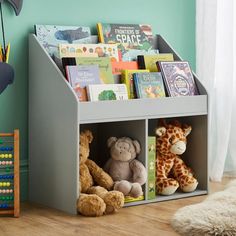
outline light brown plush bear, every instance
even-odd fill
[[[141,162],[136,159],[137,155],[140,153],[141,149],[139,142],[128,137],[117,138],[115,137],[110,137],[107,142],[108,147],[110,148],[110,152],[111,158],[107,162],[104,168],[111,176],[115,182],[114,189],[122,192],[126,196],[130,196],[135,198],[141,196],[143,193],[142,189],[142,185],[146,182],[147,178],[147,172],[144,166]]]
[[[92,133],[88,130],[81,132],[80,137],[80,195],[77,201],[77,209],[79,213],[85,216],[100,216],[104,214],[112,213],[116,211],[124,205],[124,196],[121,192],[117,191],[110,191],[113,187],[114,183],[111,177],[101,168],[92,160],[88,159],[90,150],[89,145],[93,139]],[[94,182],[99,185],[100,186],[94,186]]]

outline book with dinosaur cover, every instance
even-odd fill
[[[91,84],[86,87],[89,100],[92,101],[96,101],[115,100],[127,100],[128,98],[127,89],[125,85],[123,84]]]
[[[121,82],[125,84],[126,84],[127,88],[128,95],[129,99],[133,99],[137,97],[136,94],[135,88],[134,81],[133,77],[134,73],[138,73],[149,72],[149,70],[141,70],[135,69],[137,70],[124,70],[122,71]]]
[[[64,68],[68,65],[97,65],[99,66],[100,78],[101,82],[105,84],[110,84],[114,83],[114,79],[113,77],[110,59],[109,57],[97,57],[99,58],[93,57],[73,57],[71,58],[62,58],[62,63]]]
[[[35,32],[37,37],[39,41],[50,55],[51,56],[55,55],[53,56],[59,57],[58,51],[58,47],[60,43],[88,43],[92,43],[91,36],[90,28],[89,27],[81,26],[70,26],[48,25],[35,25]]]
[[[118,24],[102,23],[98,23],[97,26],[99,41],[103,43],[117,43],[120,51],[122,55],[122,61],[128,61],[137,60],[137,55],[145,54],[145,52],[151,52],[156,54],[157,50],[153,49],[153,36],[151,26],[146,24]]]
[[[174,61],[173,54],[171,53],[158,53],[160,54],[150,55],[138,55],[137,59],[139,68],[142,69],[147,69],[151,72],[157,72],[159,71],[156,64],[159,61]]]
[[[134,73],[134,79],[137,96],[139,98],[156,98],[165,97],[165,92],[164,85],[161,73],[159,72],[147,72],[145,73]]]
[[[86,86],[90,84],[100,84],[101,82],[99,76],[99,69],[98,65],[77,65],[75,66],[66,66],[66,72],[67,78],[72,87],[76,93],[80,101],[87,101],[88,99],[87,97]]]
[[[163,78],[164,82],[166,86],[167,92],[169,96],[188,96],[199,95],[198,91],[192,72],[188,62],[186,61],[176,61],[174,62],[159,62],[157,63],[160,68]]]
[[[156,137],[154,136],[149,136],[148,139],[148,172],[147,187],[148,185],[147,197],[149,200],[157,198],[156,197]]]
[[[65,57],[77,57],[84,54],[88,56],[88,58],[90,54],[92,55],[94,54],[99,56],[97,57],[107,57],[111,58],[111,61],[115,61],[117,62],[120,60],[119,55],[118,49],[116,44],[59,44],[59,50],[60,58]]]

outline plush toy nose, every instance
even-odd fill
[[[186,143],[183,141],[180,141],[176,142],[176,143],[172,145],[170,149],[171,153],[175,154],[180,155],[184,153],[186,149]]]
[[[14,77],[14,71],[13,69],[9,64],[5,63],[0,63],[0,94],[5,90],[8,85],[13,83]]]

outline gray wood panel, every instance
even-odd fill
[[[78,141],[79,128],[78,121],[78,102],[76,96],[54,63],[32,34],[29,38],[29,133],[29,200],[33,201],[71,213],[76,214],[76,202],[78,195],[77,187],[79,174],[77,157],[79,152]]]

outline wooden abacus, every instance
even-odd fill
[[[14,215],[14,217],[19,217],[20,209],[19,185],[19,130],[14,130],[14,133],[0,133],[0,215]],[[13,168],[13,173],[7,173],[12,170]]]

